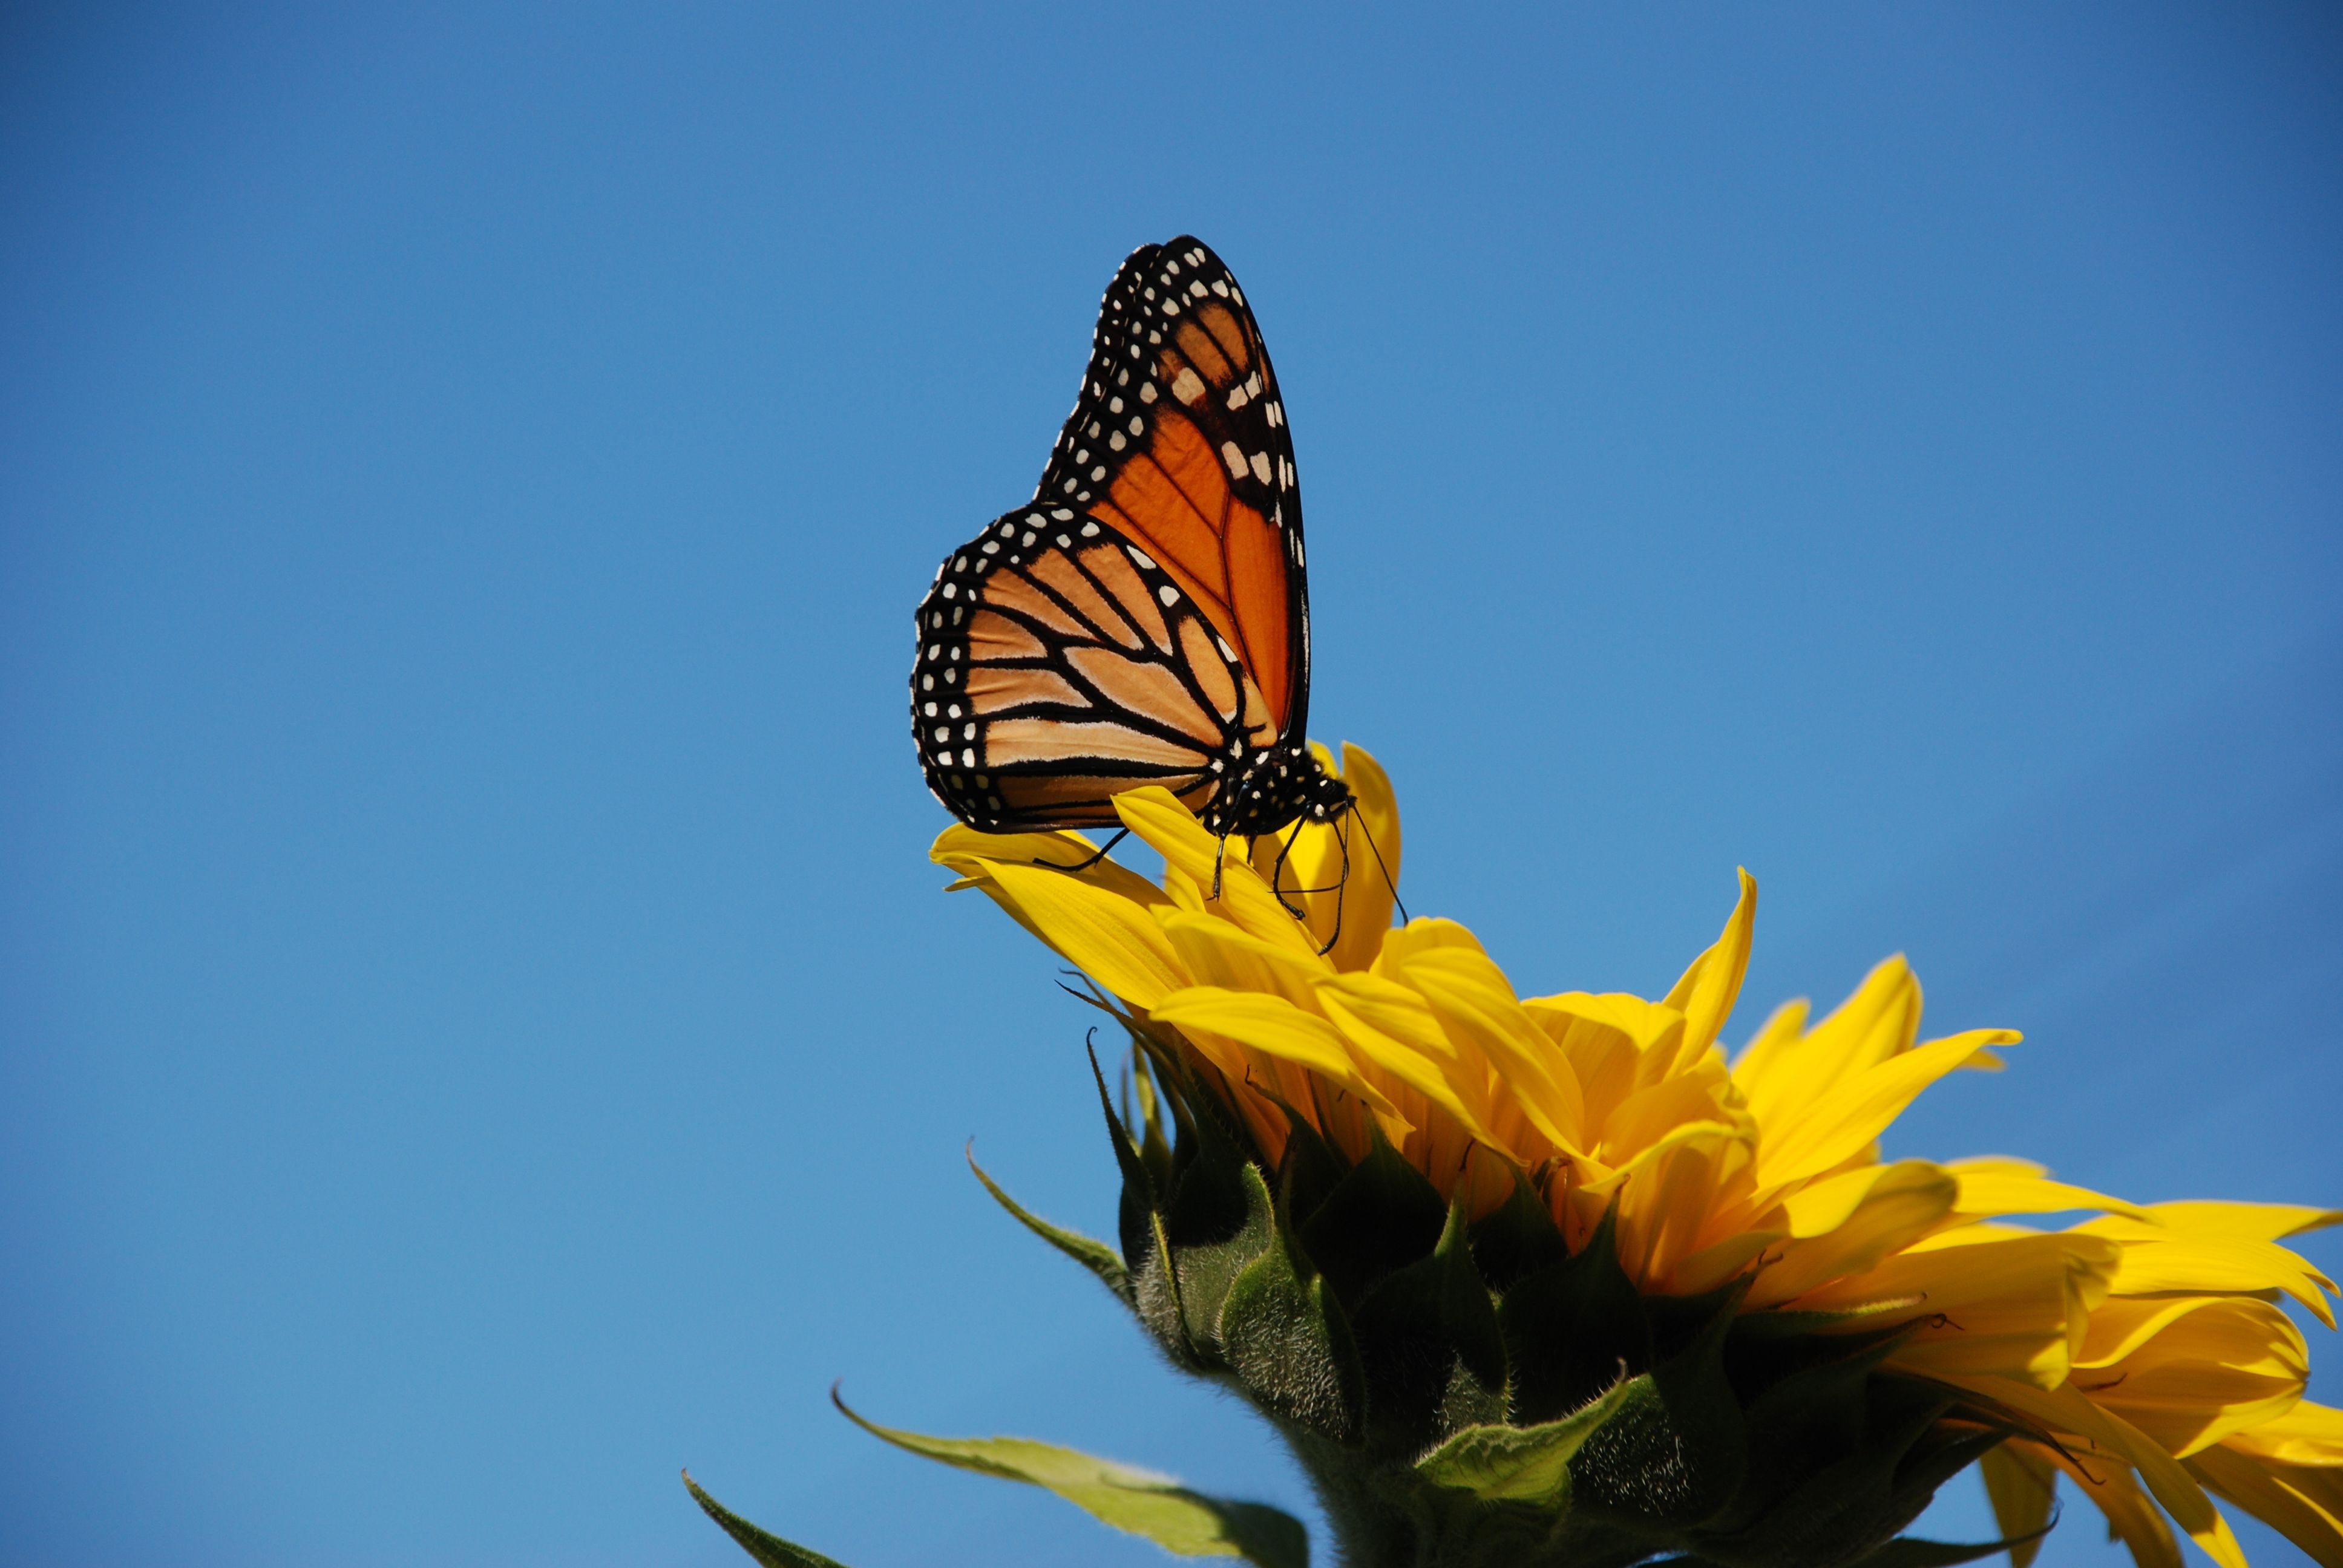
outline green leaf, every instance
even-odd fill
[[[729,1512],[699,1486],[685,1470],[681,1476],[689,1493],[701,1508],[757,1562],[768,1568],[844,1568],[837,1561],[770,1534],[753,1523]]]
[[[1025,1227],[1089,1270],[1119,1297],[1129,1301],[1131,1290],[1127,1269],[1121,1256],[1105,1243],[1043,1221],[1022,1207],[991,1179],[972,1158],[972,1141],[965,1155],[971,1170],[995,1200]]]
[[[1480,1425],[1457,1432],[1416,1463],[1417,1473],[1436,1485],[1468,1492],[1485,1502],[1521,1502],[1558,1508],[1567,1503],[1570,1488],[1569,1462],[1595,1431],[1633,1402],[1655,1399],[1648,1374],[1622,1381],[1584,1408],[1559,1420],[1534,1426]]]
[[[1113,1527],[1141,1537],[1178,1555],[1241,1557],[1262,1568],[1308,1568],[1307,1531],[1298,1520],[1265,1504],[1218,1499],[1193,1492],[1171,1478],[1032,1440],[1010,1437],[967,1439],[937,1438],[877,1425],[848,1407],[833,1389],[833,1402],[857,1425],[897,1447],[953,1466],[1045,1488]]]

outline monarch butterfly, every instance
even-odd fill
[[[1277,832],[1303,819],[1338,823],[1353,798],[1305,745],[1311,650],[1302,513],[1286,412],[1259,327],[1232,274],[1201,240],[1185,236],[1131,253],[1106,289],[1081,392],[1031,503],[1002,515],[944,561],[918,613],[919,648],[910,685],[913,729],[930,789],[965,824],[986,832],[1031,831],[1115,823],[1112,797],[1141,784],[1162,784],[1221,839]]]

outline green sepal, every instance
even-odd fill
[[[1229,1289],[1219,1316],[1221,1355],[1253,1401],[1269,1412],[1339,1444],[1355,1443],[1362,1433],[1365,1406],[1364,1379],[1355,1342],[1345,1316],[1322,1275],[1305,1276],[1297,1263],[1290,1233],[1281,1224],[1272,1244],[1241,1271]]]
[[[1520,1172],[1515,1171],[1513,1191],[1506,1201],[1474,1223],[1470,1231],[1473,1259],[1489,1289],[1501,1296],[1526,1277],[1567,1259],[1567,1244],[1548,1207]]]
[[[1852,1564],[1850,1568],[1949,1568],[1953,1565],[1977,1561],[2004,1552],[2014,1552],[2043,1538],[2052,1526],[2048,1525],[2024,1535],[1983,1544],[1943,1543],[1911,1537],[1896,1537]]]
[[[775,1536],[726,1509],[696,1483],[686,1470],[681,1473],[685,1484],[701,1509],[764,1568],[845,1568],[833,1559]]]
[[[1131,1294],[1128,1270],[1122,1258],[1107,1244],[1042,1220],[1015,1201],[973,1159],[972,1141],[965,1152],[969,1166],[991,1196],[1012,1216],[1037,1235],[1092,1272],[1110,1290],[1128,1303]]]
[[[1377,1452],[1413,1454],[1462,1427],[1503,1422],[1506,1412],[1507,1362],[1496,1312],[1472,1258],[1461,1200],[1451,1206],[1431,1254],[1390,1274],[1368,1291],[1351,1317],[1371,1397],[1367,1408],[1369,1445]]]
[[[1864,1425],[1860,1437],[1838,1458],[1809,1451],[1802,1477],[1755,1522],[1731,1532],[1729,1552],[1720,1544],[1703,1546],[1704,1552],[1737,1563],[1795,1565],[1846,1561],[1868,1548],[1888,1542],[1925,1507],[1942,1477],[1930,1478],[1924,1489],[1897,1489],[1896,1479],[1909,1452],[1947,1411],[1951,1404],[1926,1385],[1890,1377],[1873,1378],[1863,1390]]]
[[[1484,1502],[1527,1503],[1560,1512],[1567,1509],[1571,1490],[1570,1462],[1594,1432],[1635,1398],[1650,1396],[1649,1375],[1623,1381],[1590,1404],[1559,1420],[1534,1426],[1477,1425],[1457,1432],[1415,1464],[1416,1473],[1434,1485],[1466,1492]]]
[[[1260,1167],[1243,1157],[1209,1116],[1199,1116],[1194,1151],[1184,1162],[1162,1219],[1177,1282],[1182,1322],[1188,1342],[1201,1356],[1219,1355],[1221,1310],[1237,1276],[1272,1245],[1274,1224],[1272,1200]]]
[[[1119,1237],[1129,1274],[1142,1275],[1154,1241],[1149,1217],[1160,1204],[1160,1191],[1115,1110],[1093,1048],[1086,1050],[1122,1181],[1118,1216]]]
[[[1194,1372],[1206,1370],[1188,1335],[1186,1312],[1172,1261],[1172,1251],[1160,1211],[1150,1210],[1141,1217],[1149,1240],[1141,1253],[1140,1265],[1132,1276],[1132,1305],[1141,1321],[1176,1365]]]
[[[1298,1231],[1304,1251],[1348,1310],[1382,1279],[1429,1255],[1445,1227],[1448,1206],[1425,1177],[1392,1147],[1378,1129],[1373,1129],[1367,1156],[1352,1167]]]
[[[1298,1238],[1302,1229],[1348,1174],[1348,1165],[1313,1124],[1272,1092],[1264,1089],[1260,1091],[1276,1106],[1287,1121],[1289,1131],[1278,1165],[1276,1187],[1280,1222]]]
[[[969,1439],[938,1438],[878,1425],[849,1408],[833,1389],[833,1402],[857,1425],[899,1448],[956,1467],[1043,1488],[1065,1499],[1110,1526],[1143,1538],[1177,1555],[1241,1557],[1262,1568],[1308,1568],[1307,1529],[1295,1518],[1267,1504],[1224,1500],[1199,1493],[1165,1476],[1033,1440],[1008,1437]]]
[[[1752,1342],[1770,1338],[1789,1339],[1847,1332],[1849,1325],[1869,1318],[1882,1318],[1906,1310],[1916,1304],[1916,1298],[1893,1298],[1849,1309],[1828,1311],[1771,1309],[1746,1313],[1737,1321],[1736,1336]]]
[[[1163,1131],[1164,1106],[1155,1083],[1158,1070],[1151,1065],[1150,1054],[1141,1038],[1134,1034],[1131,1056],[1131,1083],[1140,1110],[1142,1132],[1140,1146],[1140,1158],[1159,1190],[1169,1184],[1172,1166],[1171,1145]]]
[[[1638,1292],[1618,1262],[1615,1247],[1615,1211],[1607,1211],[1583,1249],[1528,1273],[1503,1294],[1497,1312],[1511,1360],[1513,1417],[1526,1425],[1552,1421],[1589,1402],[1621,1379],[1648,1369],[1648,1343]]]
[[[1745,1430],[1738,1400],[1724,1367],[1724,1349],[1742,1289],[1731,1288],[1694,1299],[1654,1298],[1644,1303],[1651,1349],[1650,1397],[1635,1399],[1590,1437],[1572,1466],[1576,1503],[1626,1528],[1661,1532],[1694,1528],[1725,1508],[1741,1487],[1746,1466]]]
[[[1742,1320],[1735,1325],[1735,1343],[1728,1349],[1741,1351],[1739,1373],[1753,1382],[1764,1378],[1763,1389],[1745,1407],[1744,1421],[1749,1458],[1742,1493],[1724,1517],[1709,1522],[1713,1530],[1734,1531],[1755,1523],[1821,1466],[1852,1454],[1865,1439],[1869,1380],[1904,1336],[1819,1338],[1800,1342],[1763,1341],[1754,1348],[1737,1343]]]

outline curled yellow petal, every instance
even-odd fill
[[[2081,1352],[2076,1357],[2070,1381],[2095,1402],[2120,1415],[2177,1456],[2186,1457],[2229,1435],[2280,1415],[2298,1402],[2308,1375],[2308,1352],[2300,1333],[2279,1308],[2250,1298],[2137,1301],[2117,1296],[2093,1312]]]
[[[1694,960],[1663,1001],[1684,1014],[1685,1020],[1679,1064],[1707,1050],[1715,1041],[1735,1002],[1745,973],[1753,940],[1758,887],[1745,869],[1738,870],[1739,892],[1736,906],[1717,942]]]
[[[1986,1453],[1979,1465],[1999,1531],[2004,1539],[2035,1535],[2050,1523],[2058,1472],[2049,1453],[2036,1445],[2012,1440]],[[2028,1568],[2040,1548],[2038,1539],[2011,1551],[2012,1568]]]

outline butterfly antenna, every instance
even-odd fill
[[[1037,858],[1031,862],[1034,865],[1076,874],[1088,870],[1106,859],[1112,850],[1131,830],[1127,826],[1112,835],[1102,847],[1088,857],[1076,862],[1061,863]]]
[[[1350,814],[1359,818],[1361,829],[1393,895],[1393,900],[1403,924],[1406,924],[1410,918],[1397,890],[1395,880],[1381,855],[1380,850],[1362,816],[1355,809]]]

